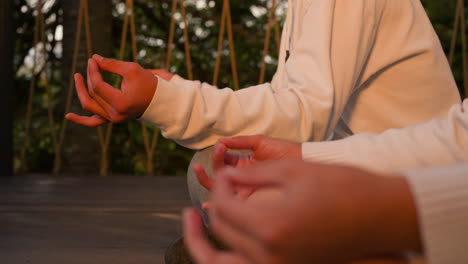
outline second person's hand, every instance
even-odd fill
[[[219,139],[217,143],[214,147],[212,155],[213,167],[214,172],[226,167],[232,167],[240,168],[252,166],[255,162],[274,160],[297,159],[302,159],[301,144],[296,143],[284,140],[276,139],[260,135],[242,136],[230,138],[225,138]],[[207,174],[201,164],[194,164],[194,170],[201,185],[210,191],[213,185],[213,180]],[[250,187],[238,186],[237,191],[240,197],[245,199],[253,193],[254,189]],[[247,150],[252,151],[248,154],[242,154],[229,152],[228,149],[241,150]],[[203,208],[207,209],[210,203],[204,203]]]
[[[225,169],[218,172],[212,195],[212,206],[209,212],[212,232],[231,249],[230,254],[210,250],[213,259],[241,256],[253,263],[364,263],[375,264],[406,263],[399,255],[406,251],[416,251],[420,249],[417,215],[410,189],[405,179],[396,175],[392,176],[380,175],[354,168],[307,163],[295,160],[258,163],[248,168]],[[194,254],[194,245],[202,243],[192,231],[201,227],[199,223],[195,225],[188,225],[186,231],[189,246],[194,257],[205,254],[199,252]],[[255,186],[257,195],[245,200],[238,196],[236,188],[238,184],[246,186]],[[187,217],[188,222],[196,223],[196,217]]]

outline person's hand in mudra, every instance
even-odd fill
[[[148,107],[157,89],[158,79],[153,75],[157,75],[166,80],[170,80],[173,75],[165,70],[148,70],[133,62],[126,62],[105,58],[95,54],[88,62],[87,75],[87,88],[82,74],[75,74],[75,84],[77,93],[82,106],[86,110],[94,114],[91,116],[83,116],[73,113],[67,113],[66,118],[74,122],[85,126],[94,127],[101,125],[108,122],[122,122],[128,119],[140,117]],[[120,75],[123,78],[120,89],[115,88],[103,80],[99,69]]]
[[[205,264],[302,263],[384,264],[408,264],[404,252],[419,252],[422,248],[419,231],[419,225],[415,203],[409,185],[404,178],[398,175],[384,175],[356,168],[304,162],[300,160],[259,162],[246,168],[227,168],[217,171],[211,195],[210,218],[210,229],[216,237],[222,241],[229,250],[217,250],[205,239],[202,220],[196,209],[187,209],[184,213],[184,227],[185,243],[191,255],[198,264]],[[240,188],[249,187],[257,189],[247,199],[238,195]]]
[[[213,170],[215,173],[221,169],[228,167],[242,168],[249,167],[259,162],[275,160],[298,159],[302,159],[301,144],[259,135],[252,136],[242,136],[230,138],[223,138],[218,140],[213,149],[212,158]],[[193,168],[196,174],[199,183],[207,189],[211,190],[214,183],[213,179],[209,177],[201,164],[195,164]],[[251,186],[246,186],[238,185],[236,189],[238,196],[245,199],[251,195],[256,190]],[[250,151],[247,153],[234,153],[227,150],[241,150]],[[209,201],[202,204],[203,209],[208,209],[210,205]]]

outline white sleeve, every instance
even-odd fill
[[[406,177],[410,185],[417,207],[425,258],[428,264],[468,263],[468,163],[453,167],[407,171],[403,173]]]
[[[358,134],[345,139],[331,142],[305,143],[302,146],[303,159],[309,161],[320,161],[330,163],[338,163],[357,166],[376,171],[390,173],[408,169],[427,167],[438,167],[461,163],[468,162],[468,100],[464,100],[463,104],[458,104],[452,107],[447,117],[436,119],[426,123],[401,129],[392,129],[378,135],[366,133]]]
[[[161,128],[163,135],[189,148],[200,149],[213,144],[221,137],[261,134],[297,142],[326,139],[330,135],[337,123],[347,102],[369,52],[375,36],[377,19],[368,17],[377,15],[368,5],[375,6],[374,1],[342,1],[343,10],[349,11],[339,15],[339,21],[334,21],[334,11],[335,1],[303,1],[309,4],[299,11],[303,20],[296,27],[299,31],[299,35],[294,44],[290,57],[285,66],[285,77],[287,81],[282,84],[272,82],[236,91],[229,89],[218,89],[205,83],[181,80],[177,82],[169,82],[159,79],[158,88],[150,105],[141,119]],[[332,58],[340,62],[332,64]],[[334,55],[332,50],[339,51]]]

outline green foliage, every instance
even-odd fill
[[[423,3],[434,27],[434,28],[440,39],[444,50],[447,55],[449,54],[453,35],[454,19],[455,19],[454,15],[457,1],[445,0],[425,0]],[[462,48],[460,30],[458,33],[458,40],[456,43],[452,69],[455,79],[462,95],[463,95],[463,67]],[[468,15],[465,7],[465,17]]]

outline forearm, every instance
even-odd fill
[[[357,169],[357,173],[347,175],[352,177],[344,180],[348,182],[341,183],[347,187],[342,192],[348,202],[346,220],[350,234],[348,236],[349,242],[349,255],[351,260],[359,260],[371,257],[390,255],[398,255],[410,251],[415,251],[421,249],[417,214],[414,201],[409,186],[403,177],[396,176],[392,177],[364,172]]]
[[[314,200],[320,203],[311,202],[317,215],[312,214],[312,219],[320,219],[320,223],[316,221],[314,227],[320,229],[323,234],[327,237],[318,239],[312,235],[308,240],[311,245],[320,241],[319,252],[330,261],[326,263],[343,263],[347,261],[356,261],[381,256],[402,254],[408,251],[420,249],[417,218],[414,202],[405,179],[401,177],[377,174],[357,168],[336,166],[328,166],[321,164],[326,170],[322,171],[315,170],[310,177],[314,183],[310,188],[317,187],[308,191],[319,194]]]
[[[326,133],[326,125],[316,125],[328,123],[333,98],[329,96],[319,99],[323,102],[318,104],[312,88],[304,85],[298,87],[275,92],[269,83],[235,91],[228,89],[217,89],[201,82],[180,80],[176,83],[160,80],[159,85],[152,102],[142,117],[143,120],[151,123],[161,128],[164,136],[172,139],[180,144],[190,148],[199,149],[212,145],[220,138],[233,136],[262,134],[297,142],[307,141],[313,138],[320,140],[324,138]],[[323,103],[324,99],[330,102]]]
[[[345,139],[331,142],[304,143],[302,147],[303,159],[307,161],[319,161],[329,163],[351,165],[386,173],[395,173],[407,169],[440,166],[445,166],[468,161],[468,138],[467,134],[468,122],[468,99],[463,104],[454,106],[446,118],[433,120],[427,123],[401,129],[392,129],[378,135],[366,133],[358,134]]]
[[[368,219],[367,232],[370,236],[368,247],[374,250],[371,255],[386,254],[402,254],[408,252],[413,252],[420,251],[421,247],[421,240],[419,232],[419,226],[415,201],[409,185],[405,178],[399,176],[389,177],[382,176],[375,179],[377,180],[374,192],[375,196],[367,206],[363,205],[364,209],[367,209],[369,215]]]

